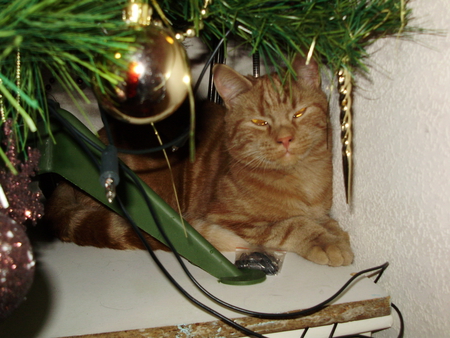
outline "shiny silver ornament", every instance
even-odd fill
[[[126,122],[136,124],[144,124],[156,122],[165,118],[174,112],[183,102],[187,95],[190,82],[190,73],[184,48],[175,38],[170,31],[161,26],[149,25],[140,28],[137,32],[136,42],[138,46],[135,50],[124,55],[118,53],[114,55],[117,61],[122,63],[124,68],[111,62],[110,69],[124,80],[116,85],[104,84],[104,91],[94,79],[93,88],[100,105],[109,113],[115,117]]]

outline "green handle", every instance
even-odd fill
[[[246,285],[259,283],[265,280],[265,275],[262,271],[237,268],[207,241],[190,225],[186,222],[182,223],[179,215],[149,187],[142,181],[143,186],[152,204],[154,215],[149,209],[144,198],[139,191],[128,174],[121,173],[121,180],[116,192],[121,196],[126,209],[140,228],[162,242],[166,244],[155,222],[154,216],[164,229],[167,236],[178,252],[181,255],[210,274],[217,278],[223,283],[237,285]],[[43,139],[40,146],[41,155],[40,164],[40,173],[57,173],[117,213],[122,214],[121,210],[116,202],[108,203],[106,198],[104,189],[98,181],[99,173],[97,167],[90,159],[79,145],[64,129],[60,124],[52,121],[52,132],[56,143],[52,141],[50,137]],[[75,117],[65,110],[58,108],[58,113],[63,117],[76,129],[98,145],[104,148],[104,144]],[[89,145],[92,152],[100,159],[101,152]]]

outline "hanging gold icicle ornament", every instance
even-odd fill
[[[342,148],[343,171],[347,205],[351,202],[352,194],[353,159],[352,138],[352,78],[347,69],[341,69],[338,73],[338,84],[340,107],[341,138]]]
[[[2,93],[0,91],[0,118],[3,123],[6,122],[5,110],[4,106],[4,102]],[[0,77],[0,85],[4,84],[3,83],[2,79]]]
[[[18,106],[22,105],[21,104],[21,96],[20,92],[21,88],[21,58],[20,49],[17,49],[16,60],[16,85],[18,89],[17,91],[16,98]]]

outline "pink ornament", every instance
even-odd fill
[[[35,270],[35,263],[30,243],[22,225],[18,224],[6,215],[0,213],[0,321],[10,315],[21,303],[24,300],[27,293],[32,284]]]
[[[19,158],[13,133],[11,127],[12,121],[8,120],[3,124],[3,129],[5,137],[3,143],[6,149],[6,155],[13,167],[18,171],[16,175],[6,168],[0,169],[0,185],[5,193],[5,199],[9,206],[0,204],[0,212],[6,214],[18,223],[23,224],[30,223],[34,226],[42,216],[44,211],[41,193],[37,186],[33,186],[32,179],[38,170],[38,164],[40,156],[38,149],[27,148],[27,159],[22,162]]]

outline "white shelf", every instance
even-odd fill
[[[0,337],[5,338],[29,337],[38,338],[61,337],[118,331],[170,326],[176,326],[215,321],[214,317],[194,306],[169,284],[145,251],[119,251],[78,246],[55,241],[35,245],[37,268],[34,284],[27,300],[0,327]],[[228,302],[244,308],[266,312],[281,312],[308,308],[326,299],[333,294],[356,272],[352,266],[337,268],[316,265],[288,252],[281,272],[278,276],[270,277],[263,283],[250,286],[232,286],[218,283],[216,279],[202,270],[189,264],[190,269],[199,282],[213,294]],[[232,318],[245,317],[241,314],[224,309],[211,302],[194,287],[181,270],[171,253],[161,251],[157,254],[168,269],[188,292],[209,306]],[[369,279],[360,277],[334,304],[348,303],[389,298],[386,293]],[[390,326],[390,316],[366,320],[364,330],[359,326],[355,332],[369,331]],[[226,253],[226,257],[233,261],[235,253]],[[269,337],[288,337],[280,334]]]

